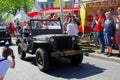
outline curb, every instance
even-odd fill
[[[120,63],[120,57],[116,57],[114,56],[108,57],[103,54],[93,53],[89,53],[86,55],[85,53],[86,56],[95,58],[100,59],[104,59],[104,60],[113,62]]]

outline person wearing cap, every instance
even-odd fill
[[[5,47],[4,47],[2,52],[2,56],[0,56],[0,80],[3,80],[6,73],[9,67],[10,68],[14,68],[15,66],[15,57],[13,53],[13,50],[7,46]],[[12,60],[9,60],[8,57],[11,56]]]

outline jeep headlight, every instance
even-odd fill
[[[72,37],[72,41],[75,41],[77,39],[74,37]]]
[[[7,30],[6,33],[7,34],[8,34]]]
[[[55,41],[54,38],[50,38],[49,42],[50,41],[52,43]]]

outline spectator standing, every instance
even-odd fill
[[[103,25],[105,18],[104,14],[103,9],[98,9],[97,14],[98,12],[98,21],[96,21],[96,25],[94,29],[94,30],[97,34],[100,45],[100,53],[104,53],[105,51],[105,44],[103,32]]]
[[[107,48],[108,52],[107,53],[108,57],[112,55],[112,46],[111,43],[112,45],[111,40],[113,33],[113,27],[115,27],[114,24],[114,20],[113,20],[111,12],[106,12],[105,15],[106,19],[104,23],[104,35]]]
[[[73,19],[72,23],[64,22],[64,24],[63,24],[66,28],[66,33],[69,35],[78,35],[78,31],[79,32],[75,25],[73,24],[75,21]]]
[[[115,32],[116,43],[118,46],[119,52],[118,57],[120,57],[120,7],[119,6],[117,12],[118,10],[118,15],[116,16],[115,21],[116,33]]]
[[[6,47],[4,48],[3,49],[2,56],[0,56],[0,80],[3,80],[6,73],[9,67],[10,69],[10,67],[13,68],[15,67],[15,57],[13,53],[13,50],[10,48]],[[10,56],[12,57],[12,61],[7,58]]]
[[[112,30],[113,32],[112,36],[113,38],[112,43],[113,43],[112,47],[115,48],[116,48],[116,44],[115,35],[116,27],[115,29],[115,25]],[[115,16],[115,11],[113,7],[112,6],[109,10],[112,15],[112,19],[114,20]]]
[[[15,28],[13,24],[11,22],[9,27],[10,31],[12,38],[14,36]]]
[[[92,35],[92,39],[94,42],[96,47],[98,47],[98,39],[97,34],[94,30],[95,27],[98,19],[98,16],[97,15],[93,17],[93,21],[91,26],[92,28],[92,32],[93,30]]]

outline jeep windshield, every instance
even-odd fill
[[[34,19],[30,20],[30,21],[32,33],[32,35],[36,35],[45,34],[61,34],[62,32],[62,28],[60,20],[43,20]]]

